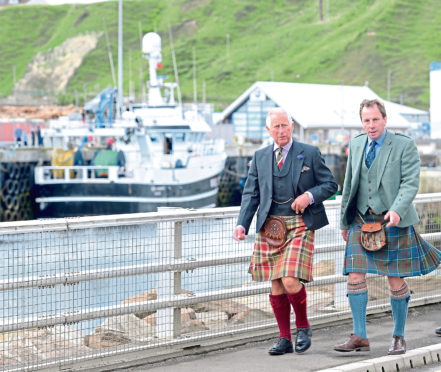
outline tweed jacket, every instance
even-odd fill
[[[385,139],[376,160],[378,162],[376,178],[377,182],[373,186],[375,195],[380,198],[383,204],[387,206],[387,210],[392,210],[398,213],[401,218],[398,227],[407,227],[418,222],[419,218],[413,203],[419,188],[420,160],[416,144],[410,137],[400,134],[387,131]],[[364,158],[364,151],[367,139],[367,134],[361,134],[350,141],[347,166],[342,196],[340,229],[348,229],[353,222],[357,212],[356,206],[360,175]]]
[[[324,160],[318,148],[313,146],[293,141],[290,151],[293,151],[292,157],[293,177],[292,182],[299,195],[308,190],[313,195],[314,203],[307,207],[303,214],[303,219],[309,230],[316,230],[328,224],[323,201],[327,199],[337,191],[337,184],[330,170],[325,164]],[[251,164],[243,192],[240,212],[237,225],[243,225],[247,234],[254,215],[257,210],[256,232],[260,231],[268,215],[272,202],[273,188],[272,172],[274,161],[273,144],[255,152]]]

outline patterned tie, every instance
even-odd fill
[[[283,160],[282,149],[284,148],[280,147],[279,146],[279,150],[276,160],[277,165],[279,170],[281,170],[283,166]]]
[[[377,143],[375,140],[371,142],[369,146],[370,148],[367,155],[366,160],[366,164],[367,168],[370,168],[375,158],[375,148],[377,144]]]

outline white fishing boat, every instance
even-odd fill
[[[217,198],[219,176],[224,168],[226,157],[223,139],[206,139],[206,135],[212,130],[197,110],[184,111],[180,102],[175,102],[174,91],[177,87],[177,83],[164,83],[164,79],[157,76],[156,69],[161,60],[161,40],[158,34],[150,33],[143,38],[143,51],[149,62],[149,83],[148,102],[133,104],[117,120],[107,121],[113,111],[114,95],[112,90],[101,96],[101,112],[107,112],[106,120],[97,120],[94,124],[79,120],[75,122],[58,120],[42,132],[45,144],[60,149],[58,160],[51,165],[44,165],[35,167],[35,213],[37,218],[144,212],[156,211],[158,207],[173,207],[196,208],[215,207]],[[82,156],[81,149],[89,142],[109,144],[109,149],[100,150],[89,164]]]

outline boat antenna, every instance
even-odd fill
[[[145,101],[146,97],[145,99],[146,94],[145,87],[143,79],[143,72],[142,63],[141,63],[139,68],[140,82],[140,89],[141,93],[142,101]],[[142,37],[143,39],[141,23],[139,20],[138,24],[138,28],[140,43],[140,50],[142,50]]]
[[[196,72],[196,51],[194,46],[192,50],[193,52],[193,91],[193,96],[194,104],[197,105],[197,91]]]
[[[179,105],[181,106],[182,104],[181,94],[179,82],[178,72],[175,53],[173,42],[173,38],[171,29],[170,24],[168,28],[169,30],[169,35],[170,43],[172,58],[173,65],[175,78],[177,85],[177,93]]]
[[[162,60],[161,49],[162,49],[161,42],[161,38],[158,34],[153,32],[150,32],[143,36],[143,48],[142,50],[145,56],[149,63],[149,85],[148,102],[149,106],[162,106],[164,103],[160,88],[161,88],[161,81],[162,77],[158,78],[156,69],[157,69]]]
[[[113,85],[115,88],[116,84],[115,70],[114,67],[113,58],[110,46],[110,44],[107,29],[104,17],[102,19],[104,31],[106,39],[107,48],[108,50],[108,54],[111,70]]]
[[[119,119],[122,115],[122,108],[123,102],[122,98],[123,92],[123,62],[122,57],[123,45],[123,25],[122,21],[123,17],[123,11],[122,0],[119,0],[118,23],[118,106],[117,110]]]

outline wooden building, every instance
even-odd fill
[[[263,143],[270,139],[265,127],[265,121],[268,111],[274,107],[281,107],[289,113],[295,122],[294,137],[304,142],[313,144],[336,143],[344,143],[362,131],[359,115],[359,103],[366,98],[370,99],[377,98],[384,102],[387,112],[389,129],[400,132],[409,132],[423,123],[429,121],[428,112],[392,102],[384,100],[367,86],[358,86],[273,82],[256,82],[242,94],[222,112],[214,126],[214,130],[217,136],[224,137],[227,142],[242,142]]]

